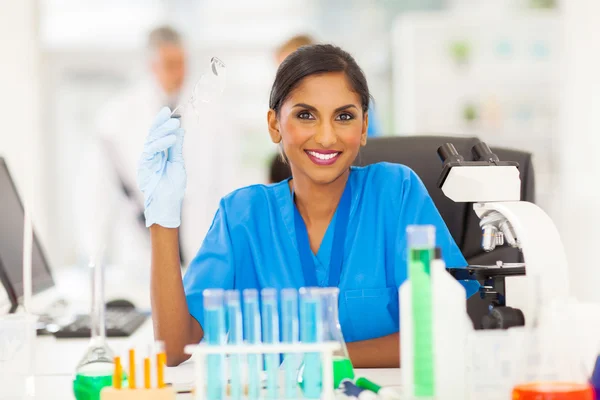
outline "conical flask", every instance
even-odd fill
[[[87,349],[76,369],[76,376],[73,387],[76,399],[98,399],[100,391],[103,387],[112,385],[113,365],[114,354],[106,342],[105,331],[105,320],[104,313],[105,309],[104,296],[104,269],[102,263],[90,259],[89,266],[92,271],[93,276],[92,281],[92,306],[90,318],[91,320],[91,338]]]
[[[321,340],[325,342],[330,341],[337,341],[340,345],[340,349],[333,353],[334,388],[338,388],[342,380],[347,379],[354,379],[354,371],[343,336],[339,319],[338,305],[339,289],[334,287],[331,288],[315,287],[306,288],[300,291],[305,293],[310,297],[318,300],[318,304],[320,304],[321,324]],[[303,376],[304,363],[300,371],[300,377]]]
[[[518,373],[512,396],[513,400],[594,400],[593,388],[588,381],[590,375],[578,350],[577,325],[573,311],[573,303],[566,299],[560,302],[553,302],[537,309],[535,320],[531,321],[531,325],[526,327],[525,337],[523,343],[522,357],[517,368]]]

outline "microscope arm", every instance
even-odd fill
[[[474,210],[480,218],[493,212],[501,214],[511,225],[519,244],[526,267],[526,278],[520,282],[511,282],[511,293],[507,295],[510,305],[522,309],[526,319],[531,318],[542,301],[547,302],[553,299],[567,297],[569,291],[567,261],[561,239],[555,225],[547,214],[538,206],[529,202],[513,201],[501,202],[478,203],[474,204]]]

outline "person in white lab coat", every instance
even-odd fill
[[[184,103],[196,78],[187,73],[188,65],[187,55],[181,36],[172,28],[165,26],[154,29],[150,34],[148,42],[150,74],[113,100],[98,115],[95,134],[83,158],[77,186],[76,233],[79,257],[86,258],[101,251],[109,264],[130,267],[140,266],[144,268],[149,265],[150,243],[148,229],[144,226],[143,201],[136,184],[136,172],[139,155],[149,128],[148,122],[165,105],[173,109],[180,103]],[[226,145],[227,135],[223,126],[209,123],[216,120],[219,110],[206,104],[200,118],[188,107],[181,110],[183,124],[187,133],[184,145],[184,154],[189,154],[186,158],[188,179],[186,200],[183,206],[180,234],[182,263],[187,264],[194,256],[209,228],[220,198],[230,188],[223,184],[232,181],[227,177],[236,172],[231,161],[235,154],[219,147]]]

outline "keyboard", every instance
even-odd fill
[[[127,337],[134,333],[145,321],[150,316],[146,313],[130,308],[122,308],[117,307],[113,308],[106,308],[105,315],[106,337]],[[91,335],[91,321],[89,315],[78,315],[74,321],[62,327],[53,334],[57,338],[89,338]]]

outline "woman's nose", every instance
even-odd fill
[[[325,148],[331,147],[333,145],[337,143],[337,136],[334,128],[330,122],[321,124],[315,137],[315,141],[319,144]]]

